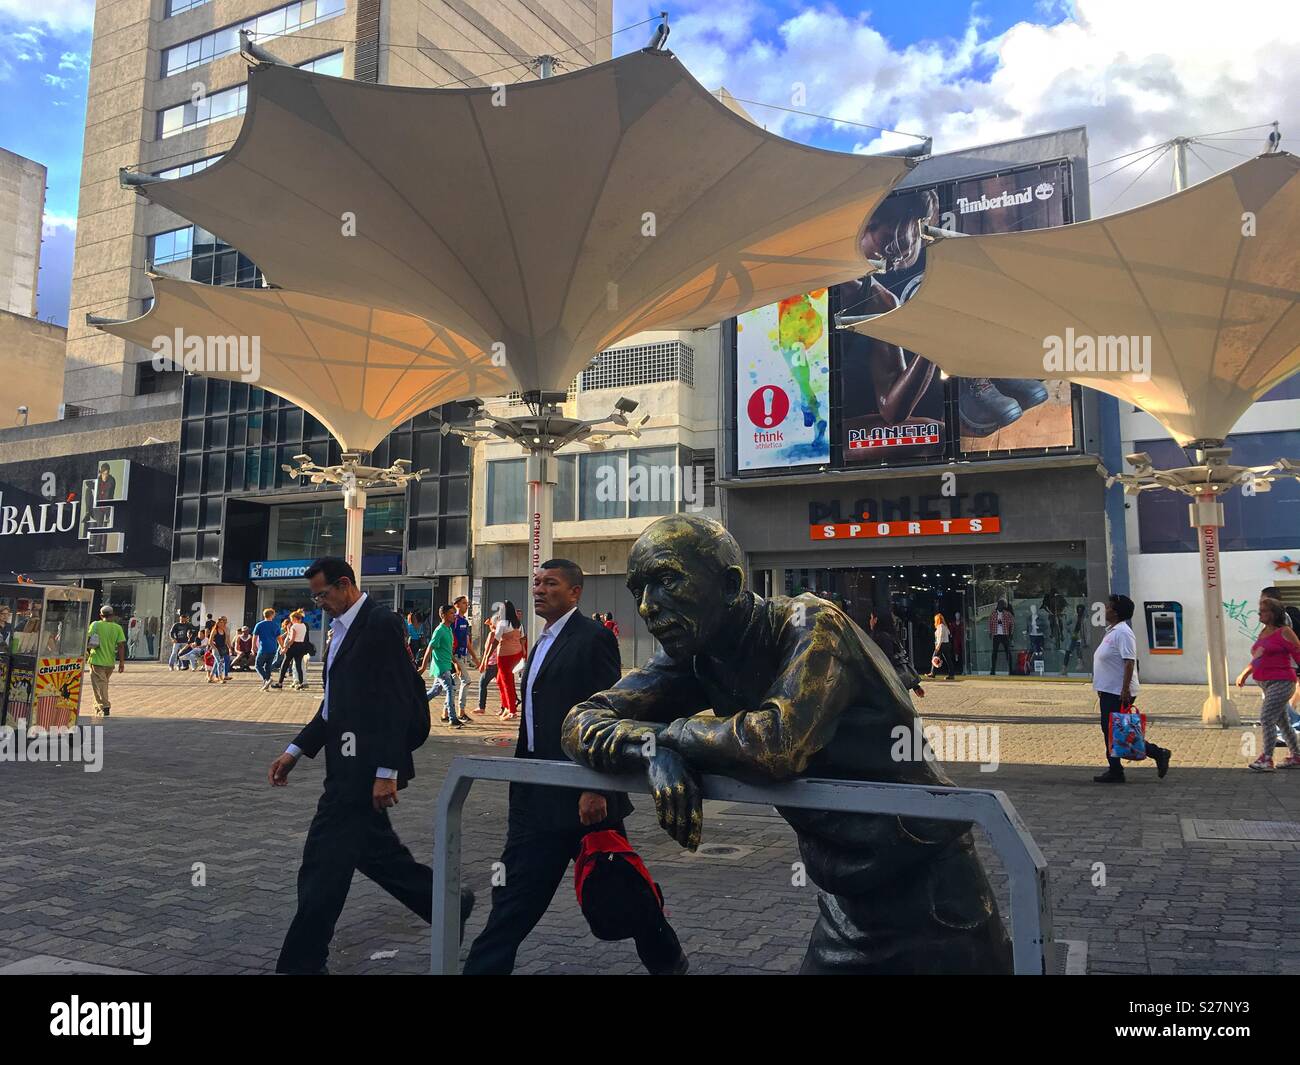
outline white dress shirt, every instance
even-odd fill
[[[538,639],[528,671],[525,683],[525,718],[528,749],[531,753],[534,749],[533,686],[536,677],[549,650],[568,621],[577,610],[576,605],[559,618],[545,626]]]
[[[331,621],[329,637],[324,667],[325,683],[325,694],[322,705],[322,719],[329,720],[329,694],[328,675],[334,657],[344,640],[362,605],[368,597],[367,593],[362,593],[354,604],[343,614]],[[379,767],[376,771],[376,778],[394,778],[398,775],[396,770]],[[285,752],[298,759],[302,752],[295,744],[290,744]]]

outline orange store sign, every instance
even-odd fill
[[[848,523],[818,524],[810,526],[810,540],[851,539],[1000,533],[1000,518],[995,516],[980,517],[877,522],[867,521]]]

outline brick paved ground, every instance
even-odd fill
[[[73,765],[3,764],[0,770],[0,965],[41,954],[150,972],[253,973],[269,972],[293,909],[293,886],[302,840],[319,792],[322,766],[303,761],[286,790],[266,787],[265,768],[313,711],[318,693],[262,693],[250,675],[218,688],[156,666],[134,666],[113,681],[114,715],[106,724],[105,769],[96,775]],[[1003,789],[1016,806],[1050,864],[1056,937],[1087,941],[1089,972],[1300,973],[1299,921],[1291,904],[1300,867],[1300,844],[1187,842],[1184,817],[1300,821],[1300,774],[1249,775],[1241,751],[1245,730],[1209,731],[1198,728],[1200,693],[1195,687],[1147,686],[1141,701],[1152,718],[1151,735],[1175,751],[1174,769],[1163,782],[1146,766],[1134,767],[1122,788],[1093,785],[1102,745],[1090,691],[1083,684],[973,679],[932,683],[920,707],[927,725],[997,725],[999,766],[988,774],[971,764],[948,764],[958,784]],[[786,972],[796,969],[815,915],[814,889],[791,886],[794,836],[772,810],[709,804],[705,840],[739,848],[730,858],[690,856],[680,851],[653,825],[648,798],[635,798],[630,834],[665,890],[672,916],[697,973]],[[359,876],[336,934],[333,971],[416,973],[428,970],[428,928]],[[639,972],[632,944],[600,944],[587,934],[567,882],[520,957],[520,972]],[[417,755],[418,777],[394,816],[398,832],[427,861],[437,783],[456,753],[502,752],[510,734],[487,717],[456,736],[441,728]],[[505,786],[480,783],[466,806],[466,874],[486,902],[488,876],[504,840]],[[1259,701],[1249,689],[1242,698],[1243,717],[1251,719]],[[205,864],[206,887],[192,887],[194,862]],[[466,935],[478,933],[486,914],[479,908]],[[1106,885],[1094,886],[1098,863],[1104,863]]]

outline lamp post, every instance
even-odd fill
[[[616,403],[614,411],[603,418],[588,420],[566,417],[561,408],[566,392],[528,391],[521,395],[528,414],[511,417],[500,417],[486,410],[480,400],[467,403],[474,411],[470,423],[458,426],[443,422],[442,435],[456,434],[467,445],[494,439],[510,440],[519,444],[526,456],[529,574],[535,575],[543,562],[553,555],[553,508],[556,483],[556,451],[567,445],[583,441],[597,449],[616,436],[639,438],[641,428],[650,418],[645,414],[635,423],[628,417],[639,407],[635,401],[621,397]],[[535,645],[540,629],[530,593],[526,597],[529,634]]]
[[[362,452],[343,452],[340,465],[321,467],[306,455],[294,455],[292,464],[284,464],[281,468],[292,477],[306,477],[314,484],[330,483],[342,486],[345,511],[345,558],[354,571],[358,589],[362,578],[362,548],[365,510],[367,503],[367,491],[372,488],[390,485],[404,487],[412,481],[419,481],[429,470],[410,470],[410,460],[398,459],[387,469],[364,465]]]
[[[1119,482],[1129,496],[1156,489],[1174,490],[1190,497],[1189,522],[1197,530],[1206,626],[1207,671],[1210,691],[1202,706],[1202,722],[1205,727],[1232,727],[1240,724],[1240,716],[1230,697],[1223,609],[1220,530],[1225,522],[1220,497],[1238,485],[1252,492],[1268,491],[1273,481],[1281,477],[1300,478],[1300,463],[1282,458],[1269,466],[1245,467],[1230,464],[1231,449],[1223,446],[1223,440],[1203,440],[1193,443],[1198,465],[1166,470],[1155,470],[1149,455],[1143,451],[1125,457],[1135,472],[1108,477],[1107,487]]]

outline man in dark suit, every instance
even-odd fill
[[[316,714],[269,770],[271,786],[283,786],[301,754],[313,758],[323,747],[327,756],[324,790],[307,836],[297,884],[298,909],[284,941],[275,971],[282,973],[324,973],[330,940],[356,870],[369,877],[428,923],[432,914],[432,872],[428,866],[417,863],[393,830],[387,813],[415,773],[412,753],[429,735],[428,705],[406,649],[406,629],[396,613],[378,605],[357,588],[354,571],[344,559],[324,557],[305,571],[313,599],[332,618],[323,665],[324,697]],[[462,926],[473,903],[472,893],[462,889]]]
[[[624,834],[623,819],[633,809],[625,792],[600,793],[532,785],[510,784],[507,840],[501,860],[505,883],[493,888],[491,911],[486,926],[472,946],[464,970],[466,975],[509,974],[513,969],[518,948],[544,914],[587,833],[612,829]],[[584,579],[582,569],[566,559],[544,561],[532,581],[535,611],[547,624],[528,657],[521,696],[521,722],[515,757],[565,761],[560,743],[562,722],[572,707],[616,683],[622,674],[618,643],[612,632],[578,610]],[[664,919],[636,938],[637,953],[651,974],[682,974],[689,966],[673,929]]]

